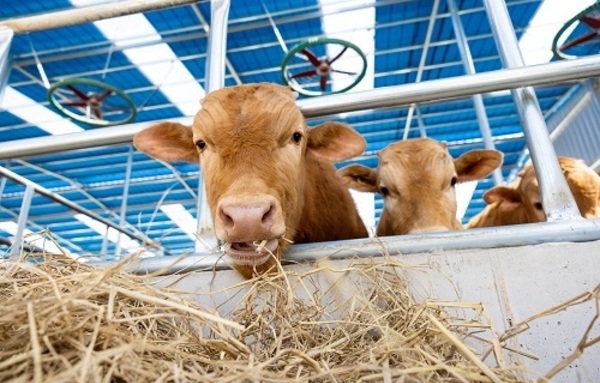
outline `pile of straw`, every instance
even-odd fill
[[[125,273],[123,263],[107,269],[93,268],[62,257],[56,257],[43,264],[33,265],[21,261],[0,263],[0,381],[31,382],[348,382],[521,382],[514,369],[503,362],[501,345],[482,308],[476,305],[438,302],[416,304],[407,293],[397,264],[356,263],[330,290],[320,291],[315,280],[316,272],[299,275],[289,272],[271,275],[246,283],[245,294],[226,320],[213,311],[166,288],[157,289],[149,285],[147,278]],[[495,362],[484,364],[465,342],[482,342],[496,358]],[[460,306],[470,319],[448,314],[448,306]]]

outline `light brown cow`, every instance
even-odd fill
[[[520,175],[520,180],[510,186],[498,186],[491,189],[484,195],[484,199],[489,205],[480,213],[471,219],[468,228],[497,226],[515,224],[542,222],[546,221],[535,171],[532,165],[527,165]],[[600,217],[600,176],[586,165],[583,160],[567,157],[559,157],[559,163],[564,175],[582,216],[586,218]]]
[[[363,153],[366,141],[349,126],[335,122],[328,122],[310,129],[296,104],[294,93],[282,86],[264,83],[242,85],[221,89],[207,95],[202,102],[202,108],[196,115],[191,129],[180,124],[164,122],[138,133],[134,139],[135,146],[153,157],[168,161],[184,160],[200,164],[205,178],[207,197],[214,223],[216,237],[225,243],[228,255],[236,269],[247,277],[264,272],[275,264],[273,254],[279,258],[290,240],[297,243],[358,238],[369,236],[359,216],[349,192],[338,180],[332,162],[344,160]]]
[[[454,159],[450,156],[446,144],[431,139],[424,138],[398,142],[390,145],[379,153],[379,164],[376,170],[360,165],[350,165],[338,171],[338,176],[346,186],[360,191],[380,193],[384,200],[384,206],[377,229],[377,235],[381,236],[454,230],[463,228],[456,216],[457,207],[455,187],[456,183],[482,179],[502,164],[502,153],[492,150],[473,150]]]

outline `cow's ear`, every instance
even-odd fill
[[[510,203],[521,203],[522,201],[519,191],[513,188],[505,186],[497,186],[488,190],[483,196],[484,201],[488,204],[490,204],[501,201],[506,201]]]
[[[133,142],[136,148],[154,158],[168,162],[183,161],[197,163],[199,159],[198,152],[193,141],[192,129],[182,124],[170,122],[161,122],[137,133],[134,137]]]
[[[455,167],[458,178],[458,182],[464,182],[478,180],[487,176],[502,164],[503,156],[501,152],[494,150],[472,150],[462,155],[458,158],[454,160]]]
[[[376,177],[376,171],[363,165],[353,164],[340,169],[337,172],[337,176],[343,185],[352,189],[364,192],[378,192]]]
[[[366,147],[366,141],[361,135],[349,126],[338,122],[327,122],[308,130],[308,139],[307,150],[311,151],[313,154],[322,159],[333,162],[342,161],[359,155],[363,153]]]

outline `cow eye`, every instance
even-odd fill
[[[534,207],[538,210],[543,210],[543,206],[541,202],[536,202],[538,203],[534,203]]]
[[[295,143],[299,143],[301,141],[302,137],[302,133],[298,132],[296,132],[292,135],[292,139]]]
[[[389,194],[389,190],[385,187],[380,187],[380,190],[379,190],[383,197],[387,197]]]
[[[206,142],[202,140],[200,140],[196,142],[196,146],[201,150],[203,150],[206,146]]]
[[[457,178],[455,175],[454,177],[452,177],[451,181],[451,185],[453,188],[456,184],[457,182]]]

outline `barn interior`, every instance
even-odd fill
[[[93,264],[108,264],[144,248],[145,270],[155,271],[170,264],[174,256],[198,253],[202,246],[197,239],[198,223],[210,226],[201,202],[202,178],[198,165],[180,162],[170,164],[152,159],[130,144],[133,133],[158,121],[171,120],[190,123],[208,89],[259,82],[290,84],[299,92],[298,103],[312,126],[330,119],[353,126],[367,140],[367,150],[358,158],[336,164],[339,168],[355,162],[372,167],[377,166],[377,152],[394,142],[423,136],[446,142],[454,158],[472,149],[495,148],[504,154],[502,168],[485,179],[459,186],[459,219],[465,224],[486,206],[482,196],[491,186],[512,183],[537,150],[539,164],[554,162],[553,154],[545,158],[549,142],[556,155],[582,158],[592,168],[600,171],[600,102],[597,77],[600,73],[596,33],[600,27],[600,14],[593,0],[355,0],[165,1],[154,9],[133,10],[96,19],[89,7],[117,12],[125,2],[110,0],[53,0],[20,2],[0,0],[1,87],[0,139],[0,252],[6,259],[20,251],[23,235],[27,246],[54,252],[59,247],[71,257]],[[494,248],[492,258],[507,271],[515,256],[503,258],[501,246],[525,246],[563,241],[585,244],[585,259],[566,272],[583,283],[597,283],[590,266],[600,238],[599,221],[570,217],[545,224],[477,231],[462,237],[449,233],[390,239],[388,243],[413,253],[453,249]],[[500,47],[494,7],[505,5],[526,67],[510,69],[510,52]],[[530,132],[523,104],[511,89],[532,85],[543,119],[544,139]],[[338,257],[354,253],[353,244],[296,245],[290,259],[311,260],[335,251]],[[375,226],[384,206],[379,194],[356,195],[367,226]],[[336,72],[321,76],[304,74],[314,69],[313,57],[336,57]],[[521,256],[531,255],[530,263],[542,262],[546,253],[558,258],[559,249],[547,244],[540,248],[514,250]],[[478,261],[472,250],[452,262],[476,274]],[[539,268],[537,275],[551,288],[546,276],[560,269],[559,262]],[[74,22],[52,16],[64,12],[74,19],[76,11],[89,12]],[[54,242],[44,241],[30,234],[49,231]],[[556,54],[557,47],[577,39],[582,41]],[[211,68],[221,67],[223,76],[209,79]],[[432,89],[444,87],[454,90],[437,97]],[[486,89],[474,95],[465,84]],[[364,101],[365,95],[373,95],[375,107]],[[202,265],[213,264],[216,258],[203,258]],[[88,102],[91,94],[99,100],[93,106]],[[298,53],[303,46],[315,55]],[[563,248],[578,254],[577,245]],[[491,266],[484,274],[496,278]],[[583,15],[597,22],[580,22]],[[420,255],[411,262],[423,261],[428,257]],[[575,284],[564,296],[582,285]],[[339,108],[346,100],[351,107]]]

